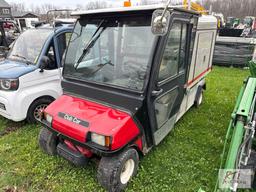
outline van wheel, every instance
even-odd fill
[[[48,98],[43,98],[39,99],[35,101],[30,105],[27,115],[27,121],[30,123],[35,123],[39,121],[37,120],[40,120],[43,113],[44,109],[46,109],[48,105],[52,102],[52,100]]]
[[[40,148],[46,153],[49,155],[56,155],[57,153],[57,136],[47,129],[46,128],[42,128],[40,132],[38,140]]]
[[[131,148],[113,157],[102,157],[98,168],[98,173],[97,177],[100,184],[106,189],[111,192],[119,192],[125,189],[125,188],[132,177],[136,175],[138,167],[139,160],[139,156],[137,150]]]
[[[201,89],[203,88],[199,89],[196,97],[195,103],[195,107],[198,108],[200,108],[198,107],[202,104],[203,100],[203,89]]]

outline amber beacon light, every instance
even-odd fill
[[[128,1],[124,1],[124,7],[131,7],[131,1],[129,0]]]

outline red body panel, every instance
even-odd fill
[[[256,18],[253,22],[252,30],[256,30]]]
[[[90,101],[86,100],[65,95],[63,95],[49,106],[45,111],[49,114],[53,116],[52,128],[61,133],[67,136],[80,142],[85,143],[86,141],[88,131],[106,136],[111,136],[112,140],[111,146],[111,150],[115,150],[120,148],[126,145],[133,139],[140,134],[139,128],[137,126],[130,115],[128,113],[109,107]],[[58,116],[59,111],[60,112],[67,114],[89,123],[89,126],[87,127],[71,122],[65,119]],[[142,148],[142,143],[137,141],[140,146],[137,147]]]

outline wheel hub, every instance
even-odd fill
[[[126,161],[124,165],[120,176],[120,180],[122,184],[124,184],[128,183],[128,182],[132,176],[134,171],[135,165],[135,163],[133,159],[130,159]]]
[[[40,104],[42,105],[37,106],[34,111],[34,117],[36,120],[40,120],[42,116],[43,112],[47,107],[49,105],[45,104]]]

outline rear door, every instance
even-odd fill
[[[173,127],[176,121],[177,114],[184,96],[185,90],[185,84],[187,76],[189,58],[190,54],[190,43],[192,27],[192,24],[190,24],[190,19],[182,18],[175,18],[169,30],[169,33],[163,44],[163,50],[160,57],[155,81],[155,85],[153,90],[151,94],[150,104],[152,113],[150,118],[155,120],[150,122],[153,123],[153,141],[155,145],[159,144],[165,137],[170,131]]]

